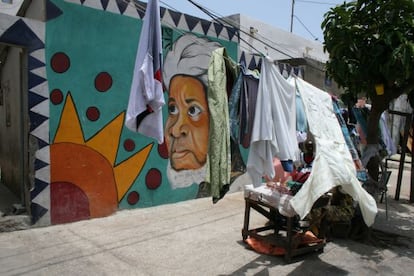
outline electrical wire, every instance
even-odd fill
[[[238,29],[245,34],[262,43],[266,46],[278,52],[287,56],[292,59],[296,58],[292,56],[281,50],[274,47],[268,43],[262,40],[255,37],[251,34],[247,32],[242,30],[241,28],[237,28],[234,24],[229,23],[229,21],[225,18],[219,18],[206,9],[201,5],[197,3],[196,3],[192,0],[186,0],[191,3],[211,17],[213,20],[222,24],[221,21],[233,27]],[[306,65],[316,70],[323,72],[325,72],[325,71],[321,69],[310,64]],[[241,40],[254,49],[255,49],[252,45],[240,37],[239,36],[240,40]],[[261,56],[265,56],[262,53],[258,52]],[[316,37],[311,33],[314,38]]]
[[[266,46],[290,58],[294,58],[293,56],[287,53],[286,52],[276,48],[268,43],[262,40],[255,37],[251,34],[239,28],[224,18],[220,18],[216,16],[216,15],[209,11],[199,4],[195,2],[192,0],[186,0],[189,2],[211,17],[212,19],[218,23],[223,25],[224,26],[223,22],[232,27],[237,29],[248,36],[260,42]],[[252,45],[240,37],[241,40],[254,49],[255,49]],[[258,53],[262,53],[259,50]]]
[[[182,35],[189,32],[188,30],[188,32],[178,29],[174,26],[167,22],[163,22],[163,24],[167,25],[169,27],[174,29],[179,33]],[[239,39],[240,39],[257,52],[260,56],[264,56],[262,53],[246,41],[244,41],[239,35]],[[176,9],[167,3],[163,1],[159,1],[171,10],[181,13],[181,12]],[[242,48],[247,51],[251,51],[251,49],[249,49],[240,45],[238,45]],[[140,7],[139,5],[140,11],[145,11],[145,7],[144,9],[141,5]],[[232,27],[237,31],[239,31],[239,29],[233,26]],[[126,0],[122,0],[125,2],[126,2]],[[199,42],[193,41],[197,43]],[[222,24],[221,24],[222,26],[224,25]]]
[[[171,24],[167,22],[163,22],[161,23],[173,29],[181,35],[187,34],[192,32],[188,31],[181,30],[177,28]],[[140,5],[135,1],[132,1],[132,3],[136,9],[145,14],[146,8]],[[194,39],[189,38],[193,41],[191,42],[193,42],[201,46],[205,46],[202,44],[200,44],[200,42]],[[223,56],[223,58],[227,59],[231,62],[236,63],[238,62],[234,62],[232,59],[225,56]],[[125,3],[129,5],[131,5],[131,2],[129,2],[126,0],[121,0]]]
[[[243,30],[241,25],[237,22],[228,18],[226,18],[218,13],[210,9],[205,7],[198,3],[191,0],[186,0],[211,18],[217,23],[224,27],[229,26],[239,32],[243,33],[249,37],[263,44],[267,50],[267,47],[276,51],[288,57],[289,58],[296,58],[285,51],[289,51],[289,49],[283,50],[276,48],[270,44],[278,45],[282,48],[279,44],[261,35],[256,33],[254,37],[249,31]],[[252,49],[257,52],[257,55],[262,56],[266,55],[260,51],[250,43],[243,38],[239,34],[239,39],[245,43],[251,49],[239,45],[247,51],[251,51]],[[182,13],[164,1],[160,0],[160,2],[171,10]],[[140,6],[136,1],[132,3],[137,5],[141,12],[145,12],[145,7]],[[178,29],[166,22],[162,22],[172,28]],[[183,35],[184,31],[179,30]],[[127,0],[122,0],[128,4]],[[259,38],[255,36],[261,37]]]
[[[338,5],[338,3],[322,2],[317,1],[303,0],[295,0],[298,2],[312,4],[328,5],[332,6],[333,4],[334,6]],[[294,14],[291,15],[302,25],[302,26],[314,39],[315,40],[319,40],[319,38],[315,36],[298,16]]]
[[[256,40],[258,40],[257,38],[252,35],[249,31],[242,30],[242,26],[237,22],[236,21],[229,18],[223,18],[226,17],[198,3],[192,1],[188,1],[192,4],[215,21],[217,23],[221,25],[222,26],[224,26],[223,22],[227,25],[235,29],[240,32],[240,31],[247,35]],[[264,54],[259,51],[248,42],[242,38],[240,36],[239,39],[246,43],[249,46],[256,51],[259,55],[264,56]],[[159,1],[162,3],[170,9],[182,13],[164,1]],[[271,43],[278,45],[282,48],[279,44],[264,37],[259,34],[254,34],[260,36],[263,40],[267,40]],[[246,48],[242,46],[241,47],[247,50],[252,50]],[[287,56],[292,58],[292,56],[288,55]],[[286,55],[283,51],[282,54]],[[268,45],[266,45],[270,47],[272,46]],[[249,28],[244,28],[247,29]]]
[[[237,30],[242,32],[248,36],[264,44],[265,46],[270,48],[292,59],[296,58],[280,50],[274,47],[268,43],[262,40],[255,37],[251,34],[237,27],[234,23],[232,24],[228,18],[220,18],[215,15],[216,13],[198,4],[191,0],[187,0],[209,16],[216,22],[222,26],[225,26],[223,22]],[[121,0],[124,2],[128,4],[128,5],[132,4],[139,10],[144,13],[146,8],[140,5],[135,1],[129,2],[126,0]],[[244,42],[250,47],[256,51],[260,57],[264,57],[265,55],[248,42],[240,37],[239,34],[239,39]],[[167,22],[162,22],[166,25],[175,30],[181,34],[189,33],[189,31],[184,31],[179,29]],[[179,11],[167,4],[163,1],[159,1],[173,10],[179,12]],[[325,71],[310,64],[307,65],[319,71]],[[239,43],[239,47],[243,48],[246,50],[251,51],[251,49],[246,49],[248,48],[242,47]],[[275,43],[273,41],[269,40],[271,43]],[[199,42],[193,41],[197,43]],[[251,54],[254,55],[256,54]]]
[[[331,3],[323,2],[315,1],[299,0],[295,0],[298,2],[313,4],[329,5],[339,5],[336,3]]]
[[[249,32],[244,31],[242,28],[238,28],[235,23],[231,23],[229,19],[222,16],[220,17],[217,16],[218,13],[214,12],[209,9],[204,7],[198,3],[197,3],[192,0],[186,0],[189,2],[206,14],[211,17],[214,21],[224,26],[223,22],[232,27],[239,30],[240,31],[250,37],[264,44],[265,46],[270,48],[292,59],[296,58],[295,57],[281,50],[274,47],[268,43],[262,40],[255,37]],[[265,56],[264,54],[259,51],[248,42],[239,36],[239,39],[244,42],[249,46],[254,49],[258,52],[259,56]],[[323,72],[325,71],[321,69],[310,64],[308,64],[308,66],[314,69]],[[271,42],[275,44],[277,44],[272,41]],[[160,1],[163,2],[165,1]]]
[[[294,17],[304,28],[314,39],[315,40],[317,41],[318,39],[307,27],[300,19],[298,16],[294,15]]]

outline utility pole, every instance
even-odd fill
[[[293,30],[293,26],[294,10],[295,0],[292,0],[291,11],[291,16],[290,29],[291,34]]]

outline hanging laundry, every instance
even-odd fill
[[[229,111],[230,129],[231,137],[234,141],[238,141],[239,125],[239,110],[240,96],[243,84],[243,75],[242,71],[240,71],[233,86],[231,94],[228,101],[229,103]]]
[[[350,153],[342,133],[341,128],[333,110],[331,95],[296,77],[296,84],[303,101],[310,131],[314,137],[315,145],[315,158],[313,162],[312,171],[309,177],[295,196],[289,202],[299,216],[303,218],[308,214],[316,200],[336,186],[341,186],[342,191],[352,196],[354,200],[358,202],[366,225],[371,226],[374,222],[377,211],[376,200],[364,190],[356,176],[356,169]]]
[[[387,151],[387,155],[389,156],[393,155],[397,153],[397,148],[392,138],[390,129],[389,128],[387,123],[389,120],[389,113],[385,110],[381,115],[379,124],[380,124],[381,135],[382,141],[383,141]]]
[[[372,157],[379,156],[382,158],[388,155],[387,152],[387,147],[383,139],[383,135],[380,122],[377,128],[379,128],[378,135],[378,144],[367,144],[366,140],[368,128],[368,117],[371,110],[367,107],[353,107],[352,110],[357,122],[357,128],[360,139],[360,144],[362,147],[360,151],[362,152],[361,160],[363,165],[366,166]]]
[[[333,104],[333,109],[334,111],[341,128],[345,140],[349,148],[353,160],[355,160],[359,159],[359,156],[354,144],[353,143],[349,133],[349,130],[346,122],[342,115],[342,112],[337,99],[336,98],[332,98]]]
[[[242,67],[243,81],[240,100],[240,114],[239,123],[240,127],[239,134],[239,143],[245,148],[249,148],[254,121],[254,117],[256,108],[256,103],[258,91],[259,79],[260,75],[257,70],[250,70],[246,68]]]
[[[261,186],[262,180],[262,176],[266,175],[271,178],[275,178],[275,173],[273,165],[273,157],[279,157],[286,171],[284,162],[295,161],[299,150],[296,135],[296,129],[295,86],[291,85],[280,73],[278,66],[269,58],[265,58],[262,63],[256,107],[256,110],[247,165],[247,169],[255,187]]]
[[[297,131],[302,133],[306,133],[308,130],[306,115],[304,109],[303,103],[299,92],[296,89],[296,129]]]
[[[390,129],[391,135],[395,145],[401,147],[405,146],[401,140],[404,134],[404,129],[406,117],[404,116],[393,114],[391,116]],[[401,94],[397,99],[393,100],[390,104],[390,110],[394,111],[398,111],[403,113],[412,114],[414,111],[409,102],[408,95],[406,94]]]
[[[368,177],[367,173],[363,165],[358,152],[352,139],[346,122],[342,115],[342,112],[337,99],[333,98],[333,109],[340,125],[343,136],[350,152],[355,165],[355,167],[357,171],[357,178],[361,181],[367,181]]]
[[[295,98],[296,104],[296,133],[297,141],[298,143],[302,143],[306,141],[307,139],[307,127],[308,129],[306,116],[303,105],[300,95],[300,93],[295,88],[296,100]],[[295,86],[295,75],[294,70],[292,67],[292,71],[289,77],[287,78],[288,82]],[[300,72],[300,70],[297,71]]]
[[[228,190],[230,185],[231,167],[231,155],[230,132],[227,92],[228,73],[237,77],[238,70],[236,65],[227,54],[225,48],[218,48],[212,52],[208,72],[208,91],[207,96],[210,115],[209,141],[206,174],[206,181],[210,186],[212,198],[214,203],[223,197]]]
[[[223,47],[222,45],[205,37],[199,37],[190,33],[186,33],[175,40],[164,59],[163,76],[164,85],[168,90],[168,114],[165,124],[165,143],[169,156],[167,168],[168,181],[172,189],[190,187],[195,183],[198,187],[197,197],[211,196],[210,186],[205,183],[208,151],[210,113],[208,103],[208,70],[213,50]]]
[[[147,6],[139,41],[129,99],[126,115],[125,125],[131,130],[156,139],[160,145],[164,141],[162,107],[165,103],[164,99],[162,83],[162,50],[161,29],[159,0],[149,0]]]

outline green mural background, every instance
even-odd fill
[[[61,0],[51,1],[64,13],[46,23],[46,51],[47,73],[50,95],[50,137],[51,145],[57,141],[56,137],[66,137],[66,142],[75,143],[70,138],[73,129],[66,127],[74,117],[64,117],[68,94],[72,97],[84,141],[97,137],[119,115],[126,111],[130,87],[142,21],[138,19],[65,2]],[[128,186],[127,190],[117,202],[120,209],[146,207],[192,199],[196,197],[199,186],[195,184],[187,188],[173,190],[169,187],[166,171],[168,160],[165,154],[166,150],[163,145],[159,145],[153,140],[130,131],[122,125],[122,131],[114,133],[113,141],[107,145],[116,148],[116,159],[107,161],[115,168],[127,161],[148,145],[153,145],[151,150],[141,169],[138,172],[132,163],[122,168],[123,172],[137,175],[130,183],[123,183],[122,186]],[[165,56],[169,46],[185,31],[163,26],[163,44]],[[218,41],[226,48],[230,57],[237,60],[237,43],[210,37],[208,38]],[[51,160],[51,173],[60,170],[60,174],[65,174],[64,169],[53,163],[53,154]],[[167,106],[163,108],[164,122],[167,116]],[[243,158],[247,157],[247,150],[241,148]],[[68,170],[67,174],[76,173]],[[95,183],[98,187],[101,183]],[[99,188],[95,190],[99,194]]]

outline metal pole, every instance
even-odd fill
[[[296,0],[292,0],[291,13],[291,18],[290,27],[290,31],[292,34],[293,26],[294,10],[295,1]]]
[[[414,203],[414,167],[413,158],[411,158],[411,168],[410,177],[411,175],[410,182],[410,203]],[[413,152],[414,146],[414,137],[412,137],[411,146],[411,153]],[[414,128],[414,126],[413,113],[411,116],[411,128]]]
[[[406,114],[405,116],[405,120],[404,135],[402,145],[402,150],[400,158],[398,175],[395,196],[395,200],[398,201],[400,197],[401,184],[402,180],[403,172],[405,161],[406,150],[407,146],[406,147],[412,118],[411,114]]]

